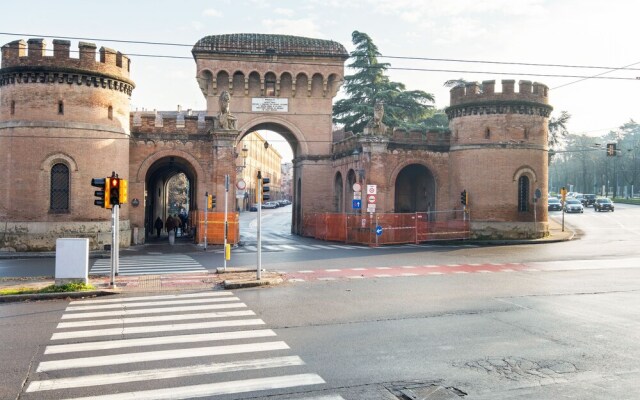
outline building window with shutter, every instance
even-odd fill
[[[525,212],[529,211],[529,178],[526,176],[521,176],[518,181],[518,212]]]
[[[69,204],[70,182],[69,168],[64,164],[58,163],[53,166],[51,170],[50,202],[50,211],[54,213],[64,213],[69,212]]]

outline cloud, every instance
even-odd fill
[[[302,19],[277,19],[273,20],[271,19],[263,20],[263,26],[270,32],[268,33],[281,34],[321,38],[325,36],[319,31],[315,22],[310,18],[306,18]]]
[[[221,17],[223,16],[222,12],[221,12],[216,9],[206,9],[203,11],[203,15],[211,17]]]
[[[274,13],[288,17],[292,17],[295,13],[295,11],[291,9],[285,8],[276,8],[274,11]]]

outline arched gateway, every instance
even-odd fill
[[[224,195],[224,176],[230,175],[230,198],[235,198],[236,165],[240,140],[253,131],[265,129],[280,133],[290,144],[294,153],[294,209],[330,210],[332,187],[330,181],[316,178],[331,174],[332,99],[337,93],[343,78],[344,62],[349,56],[342,44],[331,41],[283,35],[247,34],[209,35],[198,41],[192,50],[196,65],[196,78],[207,103],[206,113],[196,114],[192,112],[154,113],[134,113],[131,124],[133,145],[130,152],[131,170],[137,169],[140,164],[149,164],[131,177],[130,192],[132,197],[145,198],[146,210],[131,213],[132,225],[148,227],[149,221],[159,217],[157,185],[172,173],[169,160],[176,160],[173,168],[185,172],[191,183],[191,209],[201,209],[206,191],[222,199]],[[300,233],[302,213],[292,214],[292,233]],[[221,96],[228,100],[223,111]],[[148,160],[162,160],[150,164]]]

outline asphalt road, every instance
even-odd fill
[[[278,267],[340,275],[336,278],[301,279],[275,288],[246,289],[228,293],[223,301],[209,298],[207,293],[162,300],[152,293],[111,306],[97,302],[84,304],[55,301],[0,305],[2,345],[0,352],[0,399],[58,399],[112,394],[113,399],[128,393],[134,398],[186,398],[218,392],[209,398],[240,399],[393,399],[402,389],[439,386],[449,393],[466,393],[466,399],[636,399],[640,390],[638,359],[640,355],[640,269],[637,225],[640,208],[619,205],[615,213],[596,213],[590,210],[566,218],[580,233],[576,241],[544,245],[481,247],[447,247],[275,251],[265,254],[268,263],[271,257],[299,257],[298,261],[272,261]],[[255,359],[284,364],[262,369],[255,367]],[[51,381],[60,386],[64,382],[72,387],[43,390]],[[240,337],[215,339],[223,331]],[[359,268],[377,269],[377,274],[356,278],[369,272]],[[90,349],[87,343],[114,348]],[[192,373],[205,365],[209,372]],[[143,340],[126,346],[127,340]],[[277,236],[270,235],[274,247]]]

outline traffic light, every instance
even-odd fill
[[[465,205],[465,207],[468,203],[468,195],[466,191],[467,190],[465,190],[461,192],[461,204]]]
[[[94,191],[94,195],[97,197],[94,201],[94,205],[104,208],[111,208],[109,201],[109,196],[107,195],[108,191],[108,182],[109,178],[92,178],[91,183],[92,186],[102,189]]]
[[[216,199],[216,195],[210,195],[211,199],[210,204],[210,208],[216,208],[216,203],[217,205]]]
[[[120,205],[120,184],[121,180],[118,178],[112,177],[110,178],[105,178],[108,183],[109,191],[109,196],[110,209],[114,205]]]
[[[262,197],[263,201],[267,201],[270,199],[270,195],[267,193],[266,195],[265,193],[270,191],[270,190],[269,186],[265,186],[265,185],[270,183],[270,179],[268,178],[262,178],[260,184],[261,182],[261,189]]]
[[[616,156],[616,143],[608,143],[606,149],[607,147],[607,156]]]
[[[207,209],[211,209],[212,207],[213,200],[213,196],[211,195],[207,195]]]
[[[124,179],[119,179],[119,204],[122,205],[127,203],[128,199],[128,181]]]

